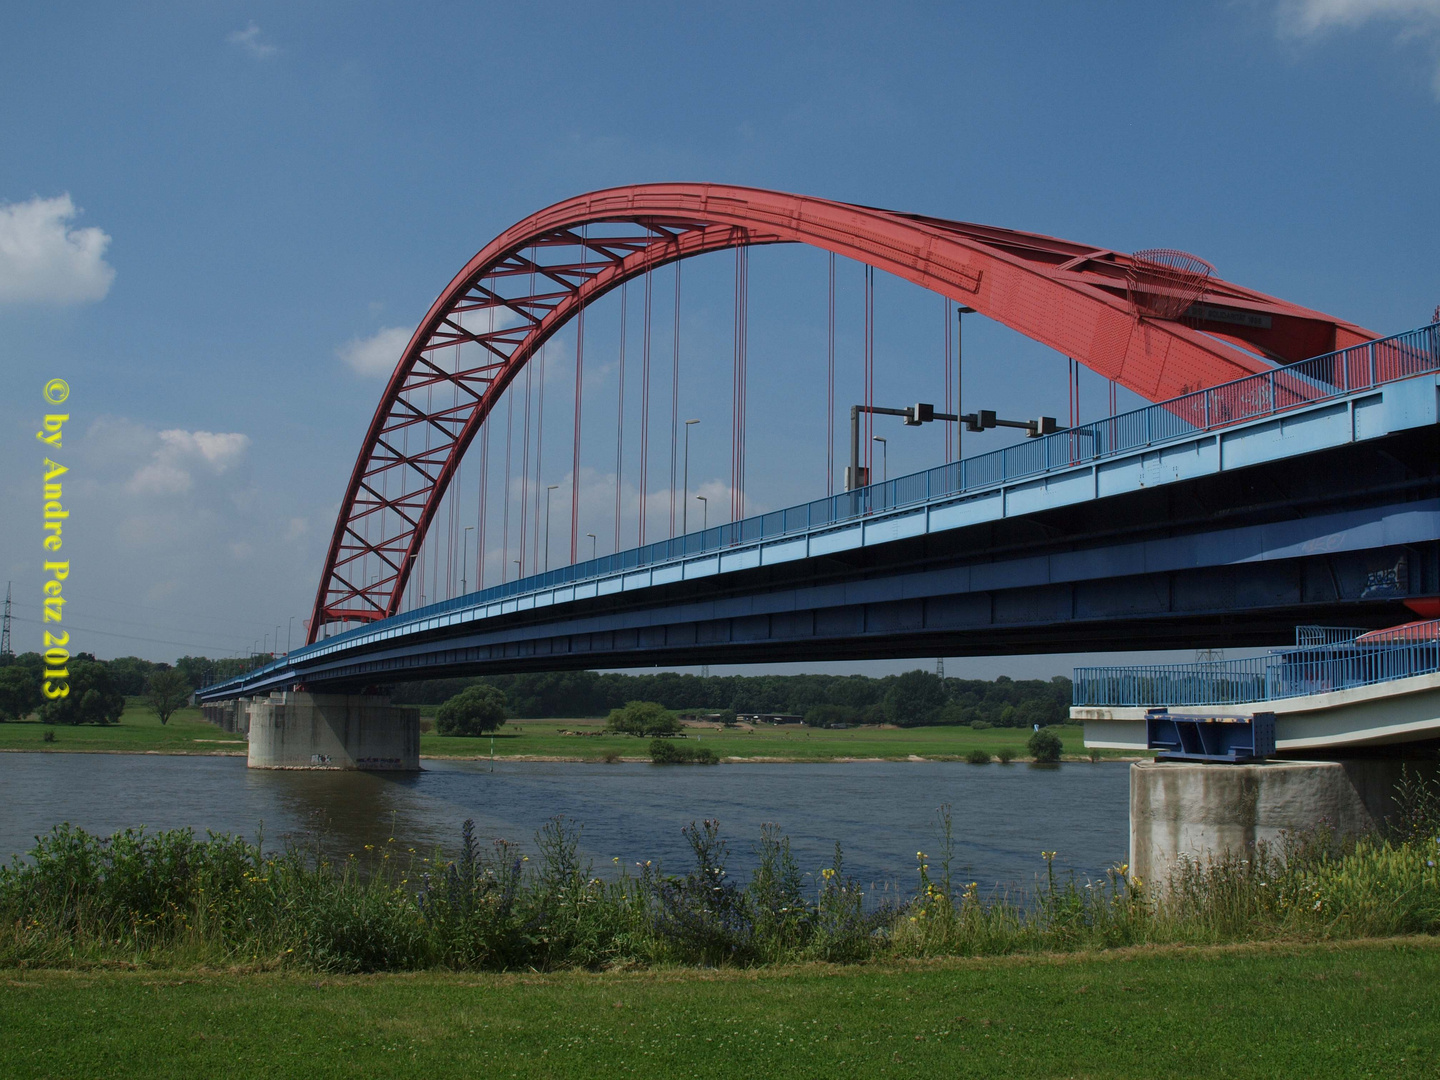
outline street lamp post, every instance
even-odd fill
[[[291,642],[293,631],[293,623],[294,617],[293,615],[289,617],[289,623],[287,627],[287,655],[291,648]]]
[[[274,651],[278,651],[278,642],[280,625],[279,624],[275,627],[274,646]]]
[[[592,561],[596,558],[597,542],[596,534],[591,533],[587,533],[586,536],[592,540]]]
[[[462,596],[467,592],[468,582],[468,533],[475,530],[473,526],[468,526],[464,528],[462,535]]]
[[[882,447],[882,483],[888,480],[888,444],[886,438],[881,436],[874,436],[873,441],[880,443]]]
[[[550,522],[551,492],[558,489],[559,485],[548,485],[546,489],[546,519],[544,539],[545,550],[544,555],[544,568],[548,573],[549,540]]]
[[[690,427],[701,422],[697,419],[685,420],[684,479],[682,493],[682,536],[688,532],[688,454]]]
[[[708,529],[708,500],[706,496],[697,495],[697,501],[701,501],[703,505],[702,508],[703,513],[702,522],[702,531]]]

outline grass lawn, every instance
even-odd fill
[[[193,754],[246,753],[247,745],[243,737],[226,733],[203,719],[199,708],[185,708],[174,714],[163,727],[152,709],[130,698],[119,724],[103,727],[88,725],[46,725],[38,722],[0,723],[0,750],[119,752],[143,753],[148,752]],[[54,743],[43,742],[46,731],[54,734]]]
[[[1185,1077],[1433,1077],[1440,1072],[1440,942],[1416,938],[1340,945],[1137,950],[1098,954],[736,972],[651,972],[539,975],[426,974],[343,977],[274,973],[8,970],[0,974],[0,1038],[6,1077],[387,1077],[391,1076],[594,1077]]]
[[[940,760],[959,759],[976,748],[993,755],[1006,747],[1017,757],[1024,757],[1030,730],[1013,727],[976,732],[966,727],[854,727],[841,733],[808,727],[759,725],[754,729],[690,729],[690,741],[697,738],[723,759],[829,762],[847,757],[883,757],[894,761],[914,756]],[[611,752],[635,760],[649,760],[649,740],[616,734],[602,734],[603,720],[510,720],[495,736],[495,757],[565,757],[592,762]],[[490,736],[474,739],[422,733],[419,754],[428,757],[484,757],[490,753]],[[1087,756],[1082,724],[1067,724],[1058,730],[1068,756]],[[589,734],[563,734],[559,732],[585,732]]]
[[[976,747],[993,755],[1006,748],[1023,758],[1029,729],[996,729],[977,731],[961,726],[898,729],[865,727],[842,730],[762,725],[752,729],[690,728],[689,740],[711,748],[722,758],[827,761],[849,758],[882,758],[902,761],[913,755],[933,759],[961,758]],[[648,740],[602,733],[602,720],[512,720],[494,737],[495,756],[535,756],[599,760],[608,752],[639,760],[648,760]],[[487,756],[490,752],[490,737],[471,738],[447,737],[422,734],[421,751],[423,756],[444,757]],[[1067,756],[1085,756],[1082,725],[1065,725],[1060,731]],[[562,735],[561,731],[594,733]]]
[[[721,758],[826,761],[848,758],[879,758],[902,760],[915,756],[933,759],[960,759],[976,747],[993,755],[1006,748],[1023,758],[1030,731],[1023,729],[973,730],[967,727],[817,729],[762,725],[754,729],[692,729],[689,738],[714,749]],[[204,721],[198,708],[181,709],[162,727],[152,710],[136,701],[130,700],[119,724],[107,727],[45,725],[38,722],[0,723],[0,750],[206,754],[246,752],[246,742]],[[648,740],[602,733],[603,721],[596,719],[512,720],[494,737],[495,756],[599,760],[610,752],[635,760],[648,760]],[[425,734],[421,740],[422,757],[488,757],[491,739],[447,737]],[[1082,725],[1065,725],[1060,731],[1068,757],[1085,757]],[[46,732],[53,733],[55,742],[43,742]]]

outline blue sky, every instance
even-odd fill
[[[383,343],[409,331],[453,273],[491,237],[526,213],[586,189],[651,180],[704,180],[756,185],[1047,233],[1124,250],[1167,245],[1197,252],[1227,278],[1391,333],[1424,323],[1439,300],[1440,0],[1257,0],[1214,4],[723,5],[704,12],[674,5],[244,4],[27,5],[6,12],[0,44],[0,414],[0,575],[16,583],[17,648],[35,647],[39,630],[38,425],[45,379],[69,381],[66,496],[72,512],[67,618],[78,644],[101,655],[231,654],[307,615],[338,501],[384,381]],[[755,251],[751,265],[751,420],[749,508],[781,506],[823,493],[823,418],[814,393],[825,342],[824,257],[799,248]],[[966,326],[966,401],[1024,415],[1065,413],[1064,359],[980,319]],[[941,329],[939,299],[883,277],[877,288],[878,395],[934,399]],[[682,411],[694,416],[729,391],[730,267],[723,259],[686,269]],[[710,409],[692,447],[692,488],[724,496],[728,455],[721,409]],[[840,266],[840,396],[857,377],[859,269]],[[614,395],[614,303],[587,335],[587,394]],[[595,427],[584,443],[586,490],[614,484],[614,435]],[[889,445],[891,475],[937,463],[937,439],[899,432]],[[1041,674],[1067,670],[1069,658],[973,660],[952,670]],[[613,487],[581,523],[613,542]],[[1085,384],[1087,419],[1104,393],[1095,378]],[[547,460],[568,462],[568,442],[546,441]],[[651,434],[668,454],[668,414]]]

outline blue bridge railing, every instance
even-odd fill
[[[1353,640],[1278,651],[1266,656],[1234,660],[1167,665],[1088,667],[1074,669],[1073,703],[1078,706],[1229,706],[1283,699],[1367,686],[1409,677],[1440,672],[1440,637],[1427,640],[1367,644]]]

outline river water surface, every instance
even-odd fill
[[[64,821],[102,835],[130,826],[238,833],[254,840],[262,828],[266,849],[292,841],[338,858],[393,838],[402,849],[455,851],[462,821],[473,817],[480,837],[510,839],[533,851],[533,834],[549,818],[562,814],[583,826],[582,846],[600,872],[650,859],[677,873],[690,865],[681,827],[704,818],[717,818],[730,845],[730,869],[743,877],[753,865],[752,849],[763,823],[776,822],[791,839],[800,868],[810,875],[831,864],[835,841],[843,844],[846,871],[877,892],[914,889],[916,851],[938,854],[937,808],[952,806],[956,879],[1026,890],[1043,870],[1041,850],[1057,851],[1056,870],[1097,877],[1127,855],[1128,766],[1121,763],[1068,763],[1056,766],[905,762],[727,764],[717,767],[531,762],[426,762],[420,774],[248,770],[244,758],[60,753],[0,753],[0,859],[29,850],[35,836]]]

